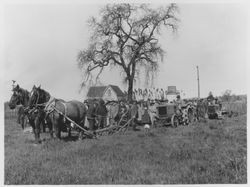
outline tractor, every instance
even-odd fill
[[[182,106],[180,109],[177,104],[173,103],[165,103],[167,104],[162,104],[156,107],[157,109],[157,115],[158,119],[157,121],[158,123],[162,123],[164,125],[170,125],[175,128],[176,127],[180,125],[180,124],[187,125],[191,122],[193,121],[193,110],[191,106],[189,105]]]

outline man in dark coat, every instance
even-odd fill
[[[138,108],[137,103],[138,102],[134,101],[131,107],[130,112],[130,116],[132,119],[131,124],[133,128],[133,130],[136,130],[136,127],[138,115]]]
[[[96,103],[94,103],[93,101],[89,103],[88,106],[87,115],[87,119],[89,123],[89,129],[92,131],[96,129],[95,126],[96,109]]]
[[[105,124],[106,124],[106,120],[108,111],[105,105],[105,102],[101,99],[100,98],[99,104],[96,109],[96,114],[99,128],[104,128]]]
[[[142,124],[151,124],[151,122],[148,110],[148,104],[146,103],[143,104],[144,110],[144,112],[142,116]]]

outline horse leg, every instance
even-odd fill
[[[48,116],[46,120],[47,122],[47,124],[49,129],[50,137],[53,138],[53,125],[51,120]]]
[[[70,139],[71,135],[71,128],[70,124],[68,124],[69,128],[68,129],[68,136]]]
[[[22,115],[18,114],[17,123],[20,124],[20,119],[21,117],[20,116]]]
[[[68,137],[71,137],[71,126],[68,131]]]
[[[36,117],[35,122],[35,127],[34,131],[35,135],[35,142],[37,143],[41,143],[40,136],[40,121],[39,117]]]
[[[29,120],[29,123],[32,128],[32,132],[35,133],[35,129],[34,120]]]
[[[83,134],[82,130],[79,129],[79,132],[78,139],[81,140],[83,139]]]
[[[58,139],[61,139],[61,134],[59,125],[57,124],[55,128],[55,134]]]
[[[60,140],[61,138],[62,125],[66,125],[65,124],[63,117],[63,116],[60,115],[58,121],[58,127],[57,131],[58,129],[57,134],[57,136]]]
[[[52,120],[53,122],[53,126],[55,133],[56,138],[60,139],[61,135],[60,137],[61,134],[60,133],[60,128],[59,128],[61,120],[60,119],[60,115],[59,114],[54,112],[53,115]]]
[[[51,122],[50,121],[48,125],[49,129],[50,137],[53,138],[53,127]]]
[[[22,115],[20,121],[21,126],[24,131],[24,115]]]
[[[26,126],[27,128],[27,120],[25,114],[23,117],[23,126],[22,124],[23,130]]]
[[[84,134],[82,130],[83,129],[78,128],[78,139],[81,140],[83,139],[83,134]],[[84,119],[78,124],[83,128],[84,128],[85,120],[85,116]]]
[[[55,128],[55,132],[56,138],[61,139],[61,134],[60,127],[60,123],[57,121],[54,122]]]
[[[45,119],[45,115],[43,114],[41,114],[40,119],[40,129],[42,129],[42,132],[45,133],[46,131],[46,126]]]
[[[46,131],[46,124],[44,119],[42,124],[43,130],[44,134]]]

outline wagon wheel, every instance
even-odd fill
[[[172,127],[177,128],[175,127],[179,126],[179,121],[178,117],[174,114],[171,119],[171,123]]]

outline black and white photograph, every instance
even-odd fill
[[[1,63],[2,112],[2,137],[3,143],[2,158],[2,185],[132,185],[239,184],[248,185],[247,158],[247,91],[249,41],[249,17],[247,1],[121,1],[105,0],[101,1],[37,0],[15,0],[2,3],[3,59]]]

